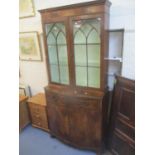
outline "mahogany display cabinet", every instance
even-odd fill
[[[111,2],[104,0],[90,2],[77,4],[61,7],[46,9],[38,11],[41,13],[45,47],[48,76],[48,85],[45,89],[47,104],[47,111],[50,133],[64,142],[79,148],[94,150],[100,154],[103,148],[104,136],[106,128],[107,104],[107,71],[108,65],[105,59],[108,55],[109,29],[109,10]]]

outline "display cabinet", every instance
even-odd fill
[[[43,28],[47,67],[49,84],[45,89],[47,104],[47,113],[49,121],[50,133],[65,142],[80,148],[87,148],[95,150],[100,153],[103,147],[103,143],[106,126],[106,118],[107,106],[106,102],[107,96],[107,77],[108,63],[105,59],[108,55],[108,43],[109,39],[108,35],[109,21],[109,8],[111,4],[109,1],[103,0],[95,1],[48,9],[40,10]]]

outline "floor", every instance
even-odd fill
[[[80,150],[67,145],[55,138],[51,138],[50,135],[42,130],[35,128],[30,125],[29,125],[20,133],[19,138],[19,155],[96,155],[96,153],[91,151]],[[112,155],[108,152],[107,152],[103,154],[106,155]]]

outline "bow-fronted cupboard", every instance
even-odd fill
[[[44,41],[46,53],[46,58],[49,84],[45,89],[47,104],[47,110],[51,134],[59,138],[65,142],[81,148],[88,148],[100,151],[102,147],[102,142],[104,138],[106,115],[106,108],[107,80],[107,62],[105,59],[108,54],[108,42],[109,14],[109,8],[111,4],[109,1],[103,0],[95,1],[48,9],[40,10],[44,35]]]

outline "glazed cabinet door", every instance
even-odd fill
[[[87,16],[87,18],[81,16],[72,19],[73,29],[73,41],[74,49],[75,75],[75,85],[78,86],[96,88],[100,88],[101,84],[101,77],[100,79],[101,73],[100,74],[101,68],[101,44],[102,40],[101,35],[101,23],[102,21],[100,16]],[[81,77],[82,74],[82,79]]]
[[[49,80],[50,82],[60,84],[69,85],[69,76],[68,57],[68,51],[67,38],[66,25],[66,21],[59,21],[57,22],[56,22],[45,24],[46,40],[47,50],[48,60],[48,64]]]

